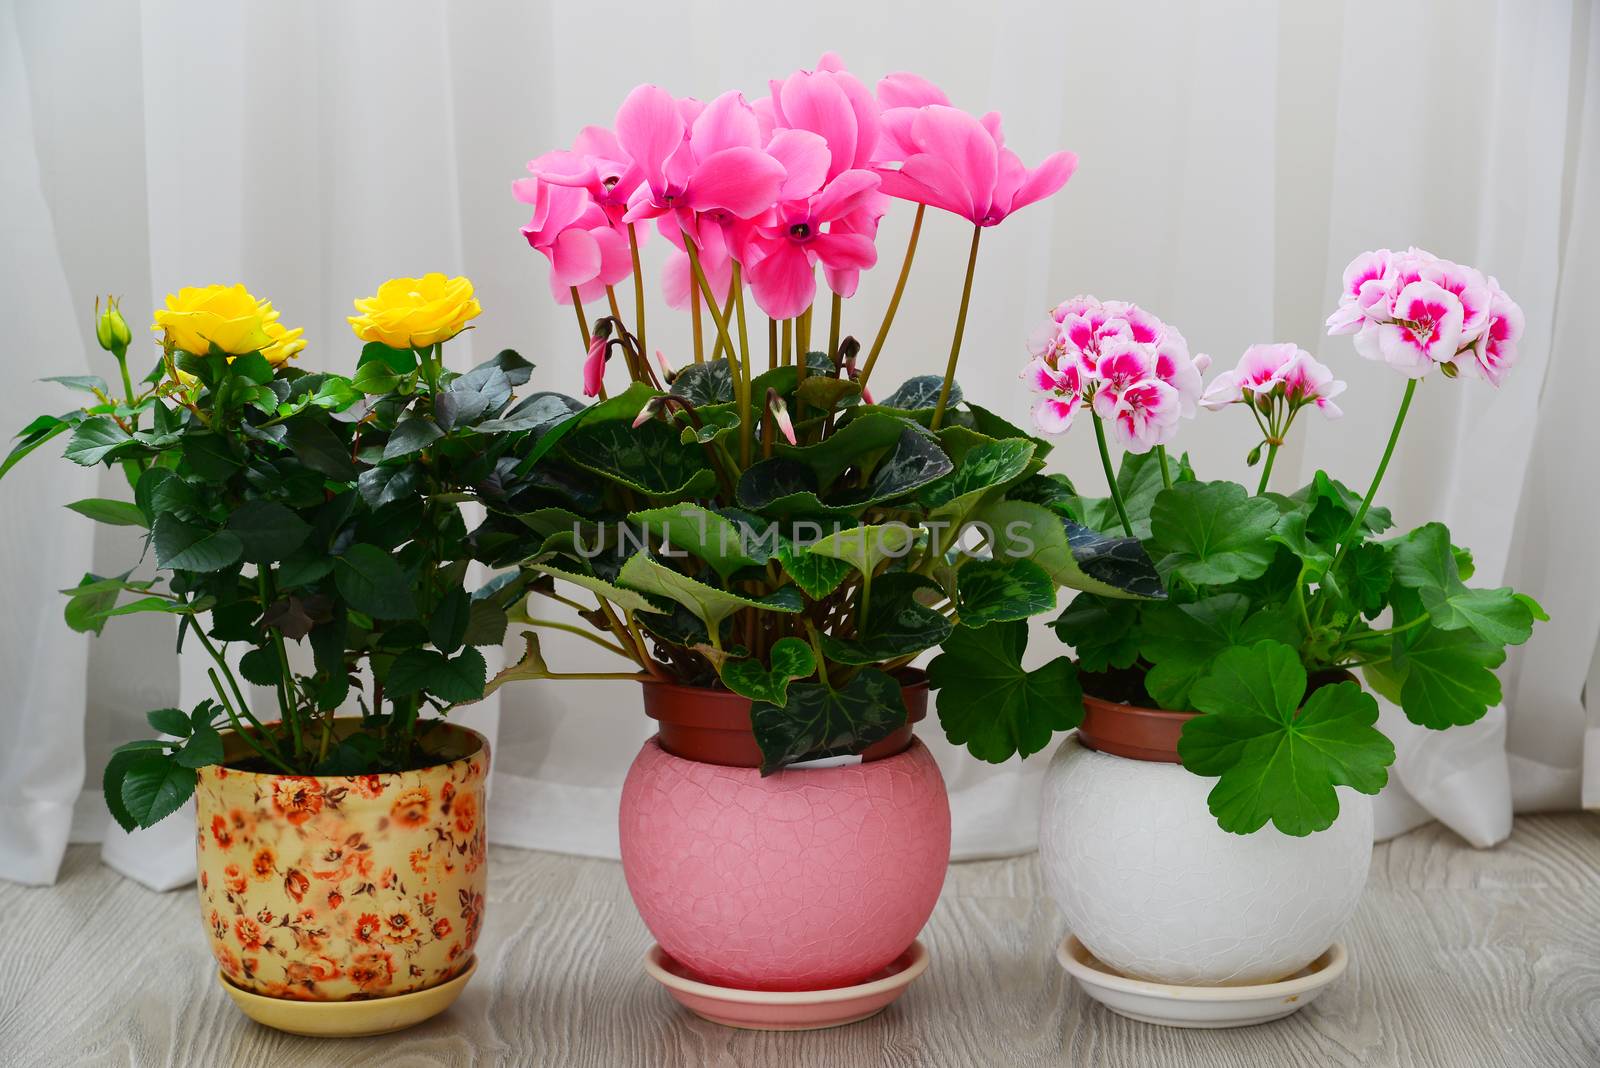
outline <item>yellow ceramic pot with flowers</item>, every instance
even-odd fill
[[[442,724],[428,733],[427,744],[440,762],[419,770],[349,777],[295,776],[247,769],[251,752],[236,735],[228,737],[228,763],[199,769],[196,793],[200,898],[210,943],[231,995],[255,1018],[280,1029],[310,1033],[374,1033],[410,1025],[447,1007],[464,984],[482,922],[486,884],[485,787],[489,756],[485,738],[461,726]],[[372,1026],[331,1022],[330,1005],[301,1007],[306,1003],[380,1002]],[[353,732],[359,720],[336,720],[339,734]]]

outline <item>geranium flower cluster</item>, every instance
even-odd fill
[[[534,208],[523,235],[550,260],[552,293],[562,302],[595,300],[636,270],[633,256],[650,220],[673,246],[662,284],[669,306],[684,307],[695,284],[691,256],[720,301],[727,298],[736,264],[760,308],[775,320],[793,319],[811,307],[816,295],[815,268],[820,263],[828,289],[844,298],[855,294],[861,270],[875,265],[877,227],[891,196],[951,211],[980,226],[993,226],[1018,209],[1052,194],[1067,181],[1077,164],[1073,153],[1057,152],[1030,170],[1005,146],[998,114],[976,117],[953,107],[941,89],[913,74],[890,74],[872,92],[830,53],[816,67],[770,82],[770,95],[751,102],[734,90],[707,102],[673,95],[658,86],[640,85],[622,102],[612,129],[586,127],[568,150],[550,152],[528,163],[533,177],[514,182],[514,195]]]
[[[1048,322],[1029,339],[1028,348],[1033,358],[1021,374],[1031,388],[1042,395],[1033,408],[1034,423],[1045,433],[1060,434],[1070,428],[1081,406],[1088,403],[1095,416],[1109,424],[1117,441],[1130,452],[1143,453],[1172,439],[1181,418],[1193,418],[1202,394],[1202,373],[1211,363],[1207,355],[1191,356],[1183,334],[1135,304],[1077,296],[1055,307]]]
[[[1414,247],[1398,253],[1383,248],[1358,255],[1345,269],[1339,307],[1326,319],[1329,335],[1354,335],[1355,348],[1364,358],[1383,361],[1410,378],[1422,378],[1437,367],[1452,377],[1463,369],[1497,385],[1517,358],[1517,343],[1524,329],[1524,313],[1491,276]]]

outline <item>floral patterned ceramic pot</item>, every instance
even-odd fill
[[[646,742],[625,779],[620,812],[621,854],[628,887],[646,925],[665,951],[696,980],[745,991],[820,991],[847,987],[877,976],[907,951],[933,910],[946,874],[950,849],[950,816],[944,780],[929,750],[906,731],[889,752],[869,750],[861,763],[832,767],[792,768],[762,777],[750,728],[750,701],[732,693],[648,683],[646,711],[663,724],[661,736]],[[683,723],[743,733],[753,754],[747,766],[712,762],[703,748],[681,756],[665,748]],[[904,688],[910,720],[926,713],[927,683],[920,680]]]
[[[442,763],[407,772],[349,777],[291,776],[216,766],[200,769],[196,792],[200,899],[213,952],[233,992],[308,1002],[358,1002],[415,995],[452,982],[469,969],[482,922],[486,884],[485,787],[489,758],[487,741],[475,731],[444,723],[427,736]],[[239,738],[228,736],[228,759],[239,763],[250,754]],[[451,999],[428,998],[429,1015],[446,1007]],[[355,730],[359,720],[336,720],[341,735]],[[249,1012],[246,998],[234,997]]]

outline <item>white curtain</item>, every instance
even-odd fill
[[[804,13],[725,2],[649,6],[620,2],[83,2],[8,0],[0,4],[0,208],[6,426],[70,405],[42,375],[108,372],[90,327],[95,293],[116,292],[138,328],[161,295],[181,285],[244,280],[312,339],[302,364],[348,371],[357,348],[342,317],[386,276],[437,270],[473,277],[486,313],[453,350],[459,366],[510,345],[536,361],[536,385],[576,392],[579,360],[571,314],[547,299],[545,264],[517,234],[527,212],[508,192],[527,159],[610,117],[628,88],[644,80],[705,98],[731,86],[761,96],[767,83],[836,49],[864,80],[907,68],[928,75],[967,109],[1004,111],[1008,141],[1030,162],[1061,146],[1079,152],[1082,168],[1063,193],[985,235],[960,378],[970,397],[1022,423],[1021,341],[1050,305],[1079,291],[1144,304],[1226,365],[1254,341],[1297,340],[1350,381],[1342,422],[1310,425],[1279,464],[1280,489],[1322,467],[1360,487],[1374,468],[1403,383],[1320,331],[1346,260],[1366,247],[1419,245],[1494,273],[1528,312],[1521,364],[1498,392],[1477,381],[1432,380],[1422,389],[1382,497],[1404,525],[1441,517],[1477,555],[1480,583],[1508,582],[1541,598],[1554,617],[1504,669],[1506,702],[1475,727],[1438,735],[1386,715],[1402,754],[1380,806],[1380,835],[1438,817],[1479,846],[1505,837],[1513,810],[1600,805],[1600,713],[1585,716],[1584,684],[1600,675],[1600,555],[1594,548],[1600,431],[1591,413],[1600,373],[1588,312],[1600,288],[1600,23],[1585,0],[1433,0],[1427,3],[993,4],[819,0]],[[82,496],[126,494],[118,474],[74,468],[49,444],[0,483],[0,575],[11,606],[0,622],[0,876],[50,882],[67,839],[106,840],[107,861],[154,887],[192,878],[191,830],[182,815],[132,838],[111,832],[96,787],[109,748],[140,733],[145,709],[197,701],[207,690],[201,665],[173,656],[171,628],[150,616],[114,620],[96,640],[66,630],[57,593],[85,571],[122,570],[139,552],[128,530],[99,528],[59,507]],[[615,856],[615,804],[624,770],[651,728],[630,683],[513,686],[467,715],[496,739],[491,833],[503,843]],[[922,729],[951,785],[958,857],[1031,848],[1043,756],[990,768],[951,748],[932,723]],[[967,237],[965,224],[931,213],[878,381],[937,369],[947,348]],[[1227,412],[1186,425],[1180,442],[1209,477],[1243,477],[1251,421]],[[874,330],[905,243],[910,211],[900,209],[883,225],[880,267],[847,306],[847,332]],[[1077,433],[1059,444],[1051,464],[1092,489],[1100,478],[1091,440]],[[687,329],[652,295],[650,337],[676,363],[685,359]],[[602,665],[587,643],[559,634],[546,648],[562,665]],[[1049,631],[1036,627],[1030,658],[1060,655]]]

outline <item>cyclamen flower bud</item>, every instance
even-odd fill
[[[131,334],[128,326],[120,311],[118,299],[113,296],[108,296],[105,310],[101,312],[98,297],[96,301],[97,322],[96,329],[97,341],[103,349],[120,357],[126,350],[131,340]]]

